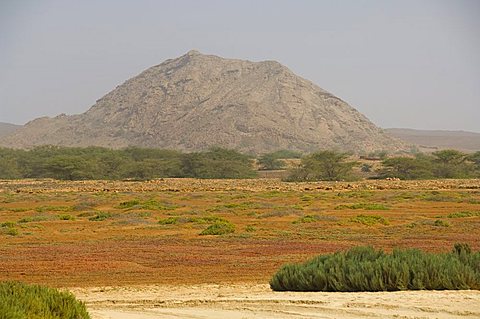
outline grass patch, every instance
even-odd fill
[[[98,212],[93,216],[88,219],[91,221],[103,221],[112,217],[112,215],[111,213],[103,212]]]
[[[200,235],[223,235],[233,233],[235,230],[235,225],[230,222],[225,220],[220,220],[222,221],[216,221],[211,225],[201,232]]]
[[[436,219],[434,223],[433,224],[434,226],[439,227],[448,227],[451,225],[447,222],[439,219],[437,221]]]
[[[69,214],[60,214],[62,215],[58,215],[58,218],[61,220],[71,220],[71,221],[75,220],[75,217]]]
[[[480,216],[480,212],[462,211],[463,212],[458,212],[452,213],[448,215],[447,214],[447,218],[460,218],[473,217]]]
[[[369,215],[363,215],[361,214],[349,219],[350,222],[360,223],[361,224],[369,226],[372,226],[376,224],[388,225],[389,223],[387,219],[381,216]]]
[[[23,224],[24,223],[36,222],[45,221],[49,219],[47,216],[42,215],[39,215],[35,216],[30,216],[19,219],[18,222],[19,223]]]
[[[33,318],[54,319],[65,318],[86,319],[90,318],[85,306],[82,302],[76,300],[73,294],[66,292],[62,292],[55,289],[37,285],[29,285],[18,282],[0,282],[0,318],[10,319],[22,319]]]
[[[68,212],[73,210],[74,209],[70,206],[50,206],[46,205],[48,206],[40,206],[35,209],[36,212],[41,212],[39,213],[46,212]]]
[[[305,215],[294,221],[293,220],[293,224],[305,223],[309,223],[316,222],[320,220],[320,216],[316,215]]]
[[[141,201],[134,199],[136,200],[133,200],[122,202],[117,206],[117,208],[124,209],[134,209],[155,210],[173,210],[180,207],[180,206],[168,203],[160,202],[159,202],[155,200],[150,200],[141,202]]]
[[[270,280],[270,287],[276,291],[385,291],[410,290],[480,289],[480,252],[472,253],[467,244],[456,244],[452,252],[441,254],[428,253],[414,249],[395,249],[391,254],[369,247],[358,247],[345,251],[316,257],[302,264],[289,264],[282,267]]]
[[[372,210],[389,210],[389,207],[386,206],[382,204],[374,203],[356,203],[358,204],[343,205],[339,205],[334,208],[337,210],[346,209],[350,209],[357,210],[355,209]]]
[[[226,222],[226,220],[220,217],[215,216],[193,217],[171,216],[173,217],[169,217],[165,218],[159,220],[159,224],[164,225],[169,225],[180,224],[189,223],[208,224],[218,222]]]

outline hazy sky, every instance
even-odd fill
[[[22,124],[39,116],[54,116],[61,113],[74,114],[86,111],[99,98],[129,78],[147,68],[195,49],[204,53],[256,61],[277,60],[295,72],[345,100],[381,127],[404,127],[430,129],[460,129],[480,132],[480,1],[476,0],[398,0],[364,1],[360,0],[304,1],[255,0],[193,1],[49,0],[0,0],[0,121]]]

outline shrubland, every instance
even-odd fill
[[[456,244],[452,252],[448,253],[428,253],[415,249],[394,249],[392,253],[388,253],[369,247],[356,247],[346,251],[318,256],[302,264],[289,264],[282,267],[273,277],[270,282],[271,288],[276,291],[341,291],[345,292],[366,291],[426,290],[437,290],[480,289],[480,252],[472,252],[469,246],[465,244]]]
[[[134,180],[143,180],[174,177],[178,178],[229,179],[256,177],[252,156],[228,149],[216,148],[201,152],[187,153],[171,150],[132,147],[116,150],[99,147],[73,147],[42,146],[27,150],[0,148],[0,179],[43,178],[51,178],[63,180],[85,180],[92,179],[115,180],[127,179]],[[260,170],[271,170],[288,169],[285,181],[349,181],[364,178],[436,179],[453,178],[480,178],[480,152],[467,154],[454,150],[444,150],[426,154],[390,157],[382,153],[380,168],[352,160],[351,154],[327,150],[302,155],[296,152],[283,150],[262,155],[257,158],[257,163]],[[289,168],[285,159],[296,159],[298,165]]]
[[[19,282],[5,281],[7,282],[0,282],[0,318],[17,319],[89,319],[90,317],[84,304],[76,299],[71,293],[39,285],[30,285]]]

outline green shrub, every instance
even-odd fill
[[[103,221],[111,217],[112,215],[112,214],[105,212],[98,212],[97,214],[89,218],[90,221]]]
[[[317,215],[305,215],[294,221],[293,224],[304,223],[310,223],[318,221],[321,218]]]
[[[71,293],[59,291],[55,289],[37,285],[29,285],[18,282],[0,282],[0,318],[5,319],[89,319],[90,317],[84,304],[78,301]]]
[[[335,207],[336,210],[345,209],[351,209],[356,210],[354,209],[373,210],[388,210],[390,209],[386,206],[382,204],[374,203],[359,203],[357,204],[343,205],[339,205]]]
[[[463,212],[458,212],[452,213],[448,215],[447,214],[447,218],[464,218],[469,217],[480,216],[480,212],[462,211]]]
[[[224,220],[220,221],[216,221],[211,225],[201,232],[200,235],[223,235],[227,234],[232,233],[235,231],[235,225],[228,221]]]
[[[415,249],[396,249],[389,254],[371,247],[356,247],[349,250],[316,257],[302,264],[288,264],[282,267],[270,280],[270,287],[276,291],[384,291],[411,290],[480,289],[480,252],[472,253],[468,245],[464,244],[457,244],[451,253],[436,254],[423,252]]]
[[[438,219],[440,220],[435,220],[434,224],[432,225],[439,227],[448,227],[451,225],[447,222],[445,221]]]
[[[180,219],[179,215],[174,217],[170,217],[162,219],[159,220],[159,224],[164,225],[168,225],[177,224]]]
[[[75,217],[69,214],[62,214],[57,216],[59,217],[58,218],[61,220],[75,220]]]
[[[0,224],[0,232],[10,236],[17,236],[19,233],[18,229],[14,226],[16,226],[16,223],[14,222],[8,221]]]
[[[124,209],[128,209],[129,208],[135,207],[138,208],[136,206],[140,205],[140,201],[138,200],[131,200],[129,201],[121,202],[118,206],[118,208]]]
[[[388,225],[389,223],[387,219],[381,216],[369,215],[357,215],[356,217],[350,218],[350,220],[349,221],[366,225],[371,226],[377,224],[379,224]]]

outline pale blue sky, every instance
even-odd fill
[[[275,0],[174,1],[66,0],[0,0],[0,121],[22,124],[39,116],[54,116],[60,113],[74,114],[84,112],[99,98],[129,78],[151,66],[181,55],[191,49],[220,56],[253,60],[277,60],[295,72],[345,100],[381,127],[403,127],[429,129],[460,129],[480,132],[480,1],[474,0],[382,0],[283,1]]]

